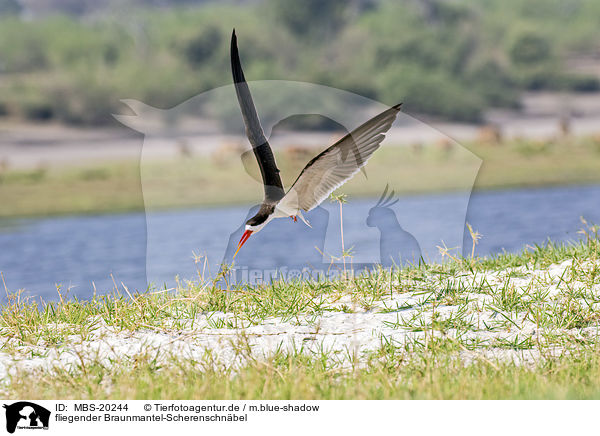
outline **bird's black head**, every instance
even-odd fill
[[[275,209],[275,205],[273,203],[272,205],[263,203],[260,208],[257,214],[248,220],[246,221],[245,230],[241,238],[236,251],[233,256],[233,260],[241,248],[246,242],[253,233],[257,233],[273,218],[273,214]]]
[[[274,212],[275,206],[273,205],[268,205],[263,203],[257,213],[252,217],[246,221],[246,225],[252,227],[258,227],[264,224]]]
[[[261,214],[257,214],[246,221],[246,225],[254,227],[262,224],[267,220],[268,216],[268,215]]]

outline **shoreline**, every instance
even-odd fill
[[[254,160],[240,160],[239,151],[227,149],[208,156],[182,156],[161,160],[145,159],[141,162],[132,160],[64,168],[42,167],[31,170],[15,170],[0,168],[0,197],[5,205],[0,212],[0,218],[23,217],[42,217],[130,212],[149,210],[173,210],[181,208],[235,206],[260,201],[259,175]],[[435,143],[417,147],[384,147],[374,155],[367,166],[368,179],[358,177],[350,181],[339,190],[354,198],[377,197],[388,183],[398,195],[436,194],[471,190],[480,191],[558,186],[589,185],[600,183],[600,138],[585,138],[569,138],[559,141],[512,141],[499,144],[474,142],[466,148],[447,143]],[[274,151],[285,178],[284,185],[289,186],[313,151],[285,148]]]
[[[65,376],[72,380],[67,389],[70,397],[116,398],[143,395],[147,376],[159,387],[161,394],[186,398],[228,395],[234,398],[254,398],[246,388],[251,381],[268,379],[273,386],[287,386],[289,399],[307,396],[306,388],[319,385],[327,390],[340,384],[348,389],[333,398],[350,398],[358,380],[366,388],[389,382],[388,399],[408,396],[406,380],[417,380],[423,372],[432,374],[429,398],[495,398],[495,394],[481,390],[482,378],[502,386],[508,371],[536,378],[530,396],[544,396],[548,387],[561,399],[560,383],[547,378],[549,365],[572,368],[577,377],[568,381],[580,390],[589,380],[579,380],[581,362],[587,362],[589,374],[597,374],[599,361],[591,358],[600,346],[600,247],[596,229],[589,228],[587,240],[574,245],[548,245],[528,251],[485,258],[451,259],[446,263],[399,270],[382,270],[371,275],[333,281],[302,283],[292,282],[222,291],[201,282],[178,288],[175,293],[155,291],[131,295],[125,288],[120,294],[97,296],[90,300],[53,302],[40,308],[15,297],[1,309],[0,334],[5,343],[0,358],[4,382],[0,389],[10,396],[26,396],[34,388],[38,398],[51,397],[64,388]],[[467,379],[461,390],[435,391],[445,384],[444,371]],[[193,377],[182,392],[167,381],[177,374],[184,378]],[[499,386],[499,395],[519,398],[518,392]],[[302,390],[293,380],[309,375],[311,380]],[[331,394],[316,390],[309,395],[314,398],[332,398]],[[237,382],[241,383],[241,390],[228,391]],[[214,390],[207,394],[204,383],[210,383]],[[377,398],[371,393],[364,393],[359,398]],[[25,375],[36,373],[34,381]]]
[[[17,170],[35,169],[40,166],[85,166],[91,163],[128,159],[138,159],[143,148],[148,157],[159,159],[176,157],[179,151],[177,146],[173,147],[173,141],[184,141],[191,152],[199,157],[209,155],[224,145],[234,143],[247,144],[247,138],[241,134],[225,132],[216,125],[205,120],[185,123],[178,132],[173,132],[159,120],[152,130],[170,132],[164,137],[158,136],[152,141],[146,141],[144,135],[116,121],[106,126],[88,127],[49,122],[34,123],[0,118],[0,161]],[[389,130],[387,143],[406,146],[451,140],[460,143],[470,143],[487,139],[496,132],[506,141],[524,140],[545,141],[559,138],[564,134],[562,125],[565,114],[569,114],[569,135],[575,138],[600,135],[600,93],[526,92],[521,96],[522,109],[518,110],[491,108],[486,111],[485,121],[480,124],[456,122],[403,112],[405,119]],[[340,132],[328,131],[283,131],[276,134],[276,140],[270,139],[275,149],[289,143],[305,147],[322,149],[336,139]]]
[[[17,222],[30,220],[34,221],[47,219],[96,217],[109,216],[163,213],[191,211],[201,209],[214,210],[230,208],[248,208],[258,203],[245,202],[235,203],[206,203],[185,205],[169,206],[151,209],[140,208],[107,210],[93,210],[76,212],[68,211],[51,214],[21,215],[0,216],[0,224],[9,224]],[[471,192],[471,196],[480,193],[499,193],[526,190],[563,189],[592,187],[600,185],[600,177],[598,181],[586,182],[576,182],[560,184],[551,183],[524,185],[503,185],[481,188],[474,188]],[[415,192],[398,192],[395,198],[405,198],[448,195],[464,193],[465,190],[441,190],[437,191]],[[351,194],[349,198],[357,200],[378,199],[380,194],[373,194],[357,195]],[[4,229],[0,225],[0,232]]]

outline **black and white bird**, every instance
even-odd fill
[[[253,233],[257,233],[274,218],[291,217],[295,222],[298,216],[309,226],[301,211],[309,211],[316,207],[336,189],[354,176],[365,164],[379,146],[399,113],[401,104],[396,105],[372,118],[310,160],[287,192],[284,189],[272,150],[264,134],[242,69],[237,46],[237,39],[234,29],[231,42],[231,63],[234,83],[245,126],[246,133],[259,166],[264,186],[264,199],[257,213],[246,222],[245,229],[233,258]]]

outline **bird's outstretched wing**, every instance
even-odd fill
[[[350,179],[363,167],[382,141],[399,113],[401,104],[398,104],[374,117],[347,135],[314,158],[306,165],[288,192],[277,207],[281,210],[291,212],[299,210],[309,211],[317,206],[336,189]]]
[[[245,126],[247,136],[252,147],[260,169],[265,191],[265,203],[274,203],[280,200],[285,194],[283,186],[272,150],[265,136],[258,117],[250,92],[249,88],[244,76],[239,56],[237,45],[237,38],[234,30],[232,34],[231,45],[231,64],[234,83]]]

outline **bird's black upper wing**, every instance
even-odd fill
[[[336,189],[352,177],[366,164],[368,160],[381,143],[400,110],[400,103],[374,117],[344,137],[311,160],[302,171],[299,176],[278,206],[283,212],[292,213],[300,209],[308,211],[317,206]]]
[[[265,203],[275,203],[281,199],[285,194],[283,186],[272,150],[265,136],[252,99],[249,88],[244,76],[238,52],[236,35],[234,30],[232,35],[231,44],[231,64],[234,83],[245,126],[247,136],[252,147],[259,166],[263,181],[265,192]]]

